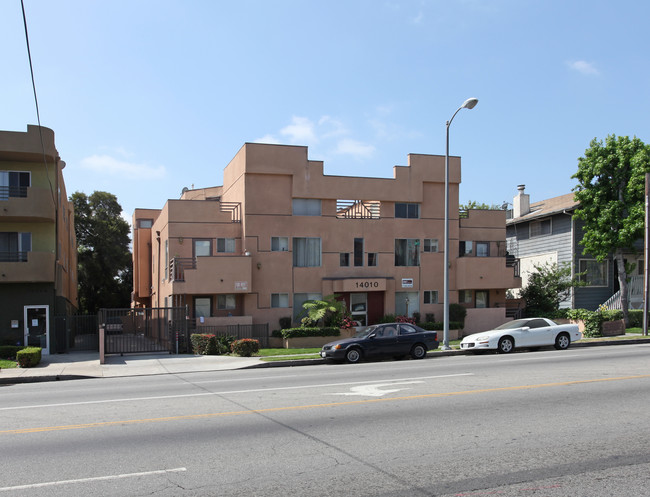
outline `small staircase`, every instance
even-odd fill
[[[643,309],[643,276],[631,276],[628,285],[628,309]],[[600,306],[598,307],[610,310],[622,310],[621,297],[621,291],[619,290]]]

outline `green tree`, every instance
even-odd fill
[[[129,249],[129,239],[130,225],[121,216],[122,209],[115,196],[106,192],[96,191],[89,196],[81,192],[74,192],[70,198],[75,210],[75,230],[78,247],[78,278],[80,311],[87,313],[95,313],[101,308],[110,308],[129,307],[132,288],[132,258]]]
[[[312,326],[322,321],[327,326],[340,326],[342,320],[347,314],[347,309],[344,301],[337,300],[336,295],[332,294],[323,298],[322,300],[310,300],[303,303],[303,310],[301,315],[304,315],[302,322],[303,326]]]
[[[585,285],[579,280],[580,274],[571,278],[571,266],[568,264],[559,265],[554,263],[547,263],[534,266],[535,270],[530,276],[527,284],[521,291],[521,297],[526,301],[526,313],[529,317],[550,314],[559,309],[560,303],[568,298],[570,294],[571,288]]]
[[[505,210],[504,206],[508,206],[506,202],[500,205],[494,204],[479,203],[479,202],[473,200],[469,200],[467,204],[460,204],[459,207],[460,210],[470,210],[474,209],[487,210]]]
[[[624,252],[634,250],[634,242],[644,236],[644,195],[645,173],[650,170],[650,148],[637,138],[621,137],[610,135],[605,141],[593,139],[585,152],[585,156],[578,159],[578,171],[571,177],[578,180],[578,184],[573,190],[579,205],[575,212],[576,216],[584,221],[584,235],[581,243],[587,252],[601,262],[611,253],[617,265],[622,307],[626,324],[628,323],[627,274],[624,259]]]

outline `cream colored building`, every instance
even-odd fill
[[[68,201],[63,174],[64,163],[56,150],[53,131],[47,128],[29,125],[26,132],[0,131],[0,345],[9,344],[34,345],[42,347],[44,353],[66,351],[65,332],[58,341],[53,317],[75,313],[77,306],[77,251],[72,204]]]
[[[133,307],[188,306],[190,316],[207,325],[269,323],[269,330],[278,329],[280,317],[296,317],[304,301],[337,293],[344,298],[355,320],[368,325],[378,321],[384,314],[420,314],[423,321],[431,313],[438,322],[443,319],[444,156],[408,155],[408,166],[395,166],[393,179],[325,175],[322,161],[309,160],[307,147],[246,143],[224,170],[223,186],[183,191],[180,200],[168,200],[162,209],[136,209],[134,216],[134,280]],[[505,290],[522,284],[513,267],[506,264],[505,237],[505,211],[480,210],[458,213],[458,193],[461,176],[460,157],[450,157],[450,303],[458,302],[469,309],[464,333],[483,330],[505,321]]]

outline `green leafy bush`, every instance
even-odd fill
[[[292,318],[290,317],[283,317],[279,319],[280,330],[281,329],[286,329],[291,328]]]
[[[16,359],[20,367],[26,368],[35,366],[39,364],[41,360],[42,354],[42,349],[39,347],[26,347],[16,352]]]
[[[639,328],[643,326],[643,310],[629,310],[628,315],[629,327]]]
[[[601,326],[604,319],[603,313],[596,311],[591,311],[584,309],[570,309],[567,314],[568,318],[572,320],[580,320],[584,322],[584,327],[583,336],[586,338],[597,337],[602,336]]]
[[[432,313],[426,313],[425,316],[425,322],[433,322],[435,321],[434,314]]]
[[[9,345],[4,345],[0,347],[0,359],[15,359],[17,352],[25,348],[21,346]]]
[[[229,349],[223,349],[217,340],[216,336],[212,334],[192,334],[190,337],[194,354],[201,355],[219,355]]]
[[[332,327],[302,327],[298,328],[292,328],[281,330],[281,334],[283,338],[287,339],[291,338],[308,337],[335,336],[340,336],[340,329]]]
[[[259,341],[254,339],[242,339],[236,340],[231,344],[231,352],[239,356],[245,357],[249,357],[259,352]]]

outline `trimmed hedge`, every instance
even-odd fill
[[[192,334],[190,338],[193,353],[199,355],[219,355],[224,354],[230,351],[231,345],[236,339],[234,336],[222,335],[217,336],[212,334]]]
[[[239,356],[246,357],[250,357],[254,354],[257,354],[259,351],[259,341],[254,339],[242,339],[236,340],[231,344],[231,352]]]
[[[0,359],[6,359],[11,360],[15,359],[18,352],[24,348],[23,346],[8,345],[0,346]]]
[[[340,329],[333,327],[303,327],[299,328],[292,328],[281,330],[281,334],[283,338],[287,339],[291,338],[308,337],[335,336],[340,336]]]
[[[35,366],[39,364],[41,360],[42,354],[42,349],[39,347],[26,347],[16,353],[16,359],[20,367],[26,368]]]

